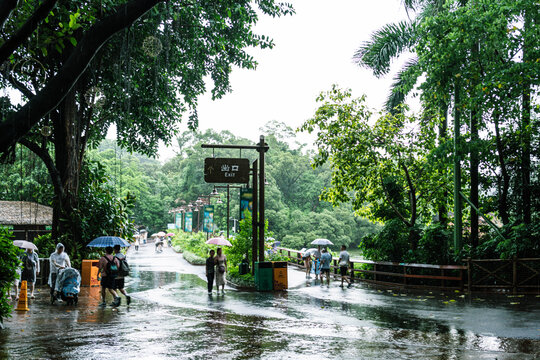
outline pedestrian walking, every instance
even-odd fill
[[[139,240],[140,235],[136,235],[135,238],[134,247],[135,245],[135,249],[138,253],[140,241]]]
[[[212,293],[214,281],[215,273],[216,261],[214,255],[215,255],[215,251],[210,249],[209,256],[206,261],[206,275],[208,283],[208,294],[211,295]]]
[[[40,272],[40,267],[38,254],[31,249],[26,249],[26,251],[22,254],[21,259],[23,266],[21,277],[21,281],[27,281],[27,284],[31,287],[31,291],[30,298],[34,299],[35,298],[34,294],[36,277]]]
[[[126,300],[126,304],[129,306],[131,302],[131,298],[124,289],[125,285],[125,278],[126,274],[123,271],[124,267],[123,262],[127,263],[126,255],[121,252],[120,245],[115,245],[114,248],[115,255],[114,256],[117,261],[118,259],[119,266],[119,270],[117,275],[114,281],[114,290],[117,290],[125,296]]]
[[[227,261],[226,257],[222,252],[222,248],[218,248],[217,251],[217,255],[215,258],[215,262],[217,270],[216,273],[216,284],[218,295],[219,293],[219,286],[222,286],[222,294],[225,294],[224,289],[224,287],[226,283]]]
[[[318,246],[317,250],[312,253],[313,257],[312,266],[313,271],[315,275],[315,280],[318,280],[319,278],[321,268],[320,267],[320,263],[321,255],[320,246]]]
[[[309,252],[305,252],[302,258],[303,259],[306,270],[306,278],[311,278],[310,274],[311,270],[311,255]]]
[[[50,272],[49,276],[48,281],[50,288],[51,301],[54,303],[55,300],[61,301],[57,294],[55,294],[56,280],[60,270],[71,266],[69,255],[64,251],[64,246],[61,242],[56,245],[56,250],[50,256]]]
[[[99,305],[103,307],[106,306],[106,291],[109,290],[109,292],[114,298],[112,306],[120,306],[121,300],[114,289],[114,280],[117,276],[119,265],[118,259],[112,255],[113,249],[111,246],[105,248],[106,254],[100,258],[99,263],[99,267],[98,276],[101,276],[101,295],[102,301]]]
[[[325,249],[322,250],[321,261],[321,285],[322,285],[324,281],[323,277],[326,276],[327,280],[327,284],[329,287],[330,279],[330,268],[332,259],[332,255]]]
[[[12,285],[8,288],[8,296],[10,300],[14,300],[11,294],[11,290],[14,285],[15,289],[15,293],[14,291],[15,300],[17,301],[19,297],[19,285],[21,277],[22,272],[21,269],[21,265],[20,260],[21,256],[20,255],[18,256],[19,262],[19,263],[15,270],[16,274],[15,278]]]
[[[347,276],[347,272],[350,265],[350,256],[348,252],[346,250],[346,245],[342,245],[341,247],[341,251],[339,257],[339,263],[341,278],[341,283],[340,287],[344,287],[344,282],[345,280],[348,284],[349,289],[352,285],[350,281]]]

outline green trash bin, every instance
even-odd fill
[[[255,262],[255,280],[256,290],[261,291],[273,291],[273,269],[272,262]]]

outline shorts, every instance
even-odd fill
[[[321,273],[323,274],[330,275],[330,269],[328,268],[323,268],[322,270],[321,268]]]
[[[115,284],[115,280],[114,278],[110,278],[110,276],[103,276],[100,283],[103,288],[110,289],[114,289]]]
[[[340,272],[341,276],[347,276],[348,267],[346,266],[340,266]]]
[[[118,278],[114,279],[114,289],[124,289],[125,283],[125,281],[123,277],[122,278]]]
[[[21,278],[21,270],[22,269],[18,268],[16,270],[16,276],[14,280],[14,285],[17,286],[19,285]]]
[[[27,281],[27,283],[34,283],[36,279],[36,272],[32,270],[29,270],[23,269],[21,277],[21,281]]]

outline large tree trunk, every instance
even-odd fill
[[[81,167],[81,159],[80,155],[81,151],[80,142],[81,141],[79,128],[80,124],[78,117],[77,105],[74,91],[70,91],[59,107],[58,113],[54,116],[55,140],[55,159],[56,167],[61,178],[63,193],[58,197],[54,213],[56,233],[62,235],[68,234],[66,246],[70,245],[70,253],[76,255],[82,244],[82,234],[80,221],[78,216],[78,204],[79,182]]]

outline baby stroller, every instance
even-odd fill
[[[61,269],[58,275],[55,286],[55,292],[56,296],[60,296],[62,300],[66,302],[68,306],[69,305],[76,305],[78,302],[78,295],[80,291],[81,276],[77,270],[73,268]],[[54,304],[54,296],[52,301]]]

